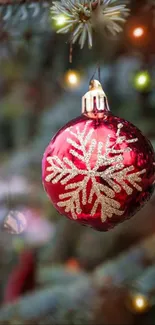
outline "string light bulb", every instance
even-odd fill
[[[70,88],[76,88],[80,85],[81,81],[81,77],[80,73],[74,70],[70,70],[68,71],[67,71],[64,77],[65,85]]]
[[[135,304],[138,309],[140,309],[144,308],[145,302],[143,297],[137,297],[135,301]]]
[[[144,34],[144,28],[142,27],[136,27],[135,29],[134,27],[133,34],[134,38],[141,38]]]
[[[138,294],[137,295],[136,294],[134,298],[133,296],[133,301],[132,301],[134,309],[137,312],[145,312],[148,308],[149,304],[148,300],[144,295]]]
[[[53,28],[57,30],[62,27],[62,28],[65,27],[65,26],[67,22],[67,16],[66,16],[62,14],[57,16],[53,19],[52,17],[52,24]]]
[[[135,293],[130,293],[127,301],[127,306],[130,310],[131,312],[136,313],[143,313],[147,311],[150,307],[150,301],[149,303],[148,297],[143,294],[134,292]]]
[[[137,73],[136,73],[134,77],[134,86],[136,90],[141,91],[148,91],[150,89],[151,85],[151,77],[149,73],[147,72],[149,71],[141,71]]]
[[[59,15],[61,16],[57,16],[56,19],[56,25],[60,27],[61,26],[63,26],[66,22],[67,19],[65,15]]]

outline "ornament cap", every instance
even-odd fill
[[[103,90],[101,83],[97,80],[91,80],[89,87],[89,91],[82,97],[82,114],[93,114],[96,116],[101,113],[102,113],[110,111],[107,98]]]

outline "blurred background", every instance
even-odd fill
[[[67,122],[81,113],[81,98],[88,89],[89,83],[99,61],[101,69],[101,82],[108,98],[112,113],[128,120],[137,126],[150,140],[155,148],[155,44],[154,40],[155,30],[155,0],[131,0],[127,3],[132,12],[118,38],[106,38],[100,29],[95,33],[93,49],[88,51],[87,46],[82,50],[76,44],[73,49],[73,61],[69,64],[69,48],[68,35],[60,35],[56,33],[57,25],[51,22],[49,11],[52,1],[15,1],[0,0],[0,173],[0,324],[49,324],[53,325],[66,324],[140,324],[155,324],[155,197],[132,219],[104,234],[76,224],[59,215],[53,207],[43,190],[41,176],[41,162],[44,151],[52,136]]]

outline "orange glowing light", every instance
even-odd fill
[[[69,259],[66,263],[66,268],[71,271],[78,272],[80,270],[80,266],[77,260],[73,258]]]
[[[133,35],[135,38],[139,38],[143,36],[144,34],[144,28],[142,27],[138,27],[133,30]]]

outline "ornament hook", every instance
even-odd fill
[[[110,111],[107,98],[103,90],[101,83],[97,80],[91,80],[89,86],[89,90],[82,98],[82,114],[92,115],[91,116],[91,118],[94,114],[95,118],[97,115],[102,113],[102,114],[108,111]]]

